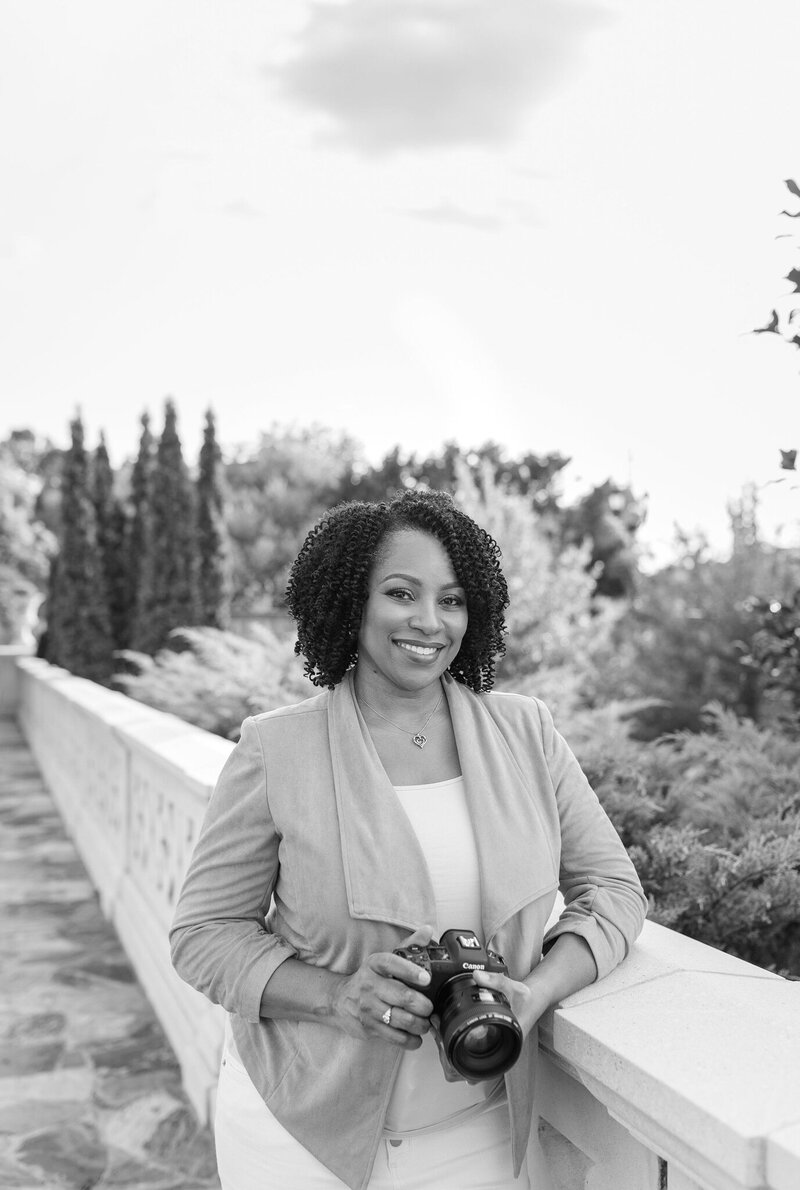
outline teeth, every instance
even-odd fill
[[[437,651],[436,647],[414,645],[403,642],[397,642],[398,646],[402,649],[415,653],[422,656],[433,656]]]

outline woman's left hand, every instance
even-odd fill
[[[549,1005],[543,998],[537,995],[535,990],[526,983],[512,979],[508,975],[481,970],[477,970],[473,972],[474,981],[479,986],[503,993],[508,1000],[511,1008],[520,1023],[524,1038],[528,1035]]]
[[[472,973],[475,983],[479,986],[503,993],[520,1024],[525,1039],[546,1009],[550,1004],[525,983],[514,980],[503,974],[477,970]],[[434,1015],[430,1018],[434,1026],[434,1035],[439,1052],[440,1062],[447,1081],[452,1082],[466,1081],[468,1082],[479,1081],[466,1079],[453,1068],[448,1060],[441,1043],[439,1017]]]

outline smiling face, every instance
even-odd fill
[[[465,591],[458,583],[448,553],[436,538],[418,529],[401,529],[390,534],[382,544],[371,573],[358,640],[358,675],[360,680],[386,694],[417,694],[436,682],[458,654],[468,621]]]

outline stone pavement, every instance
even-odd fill
[[[114,932],[102,916],[97,897],[14,721],[0,719],[0,1187],[35,1190],[219,1190],[211,1134],[199,1126],[182,1089],[177,1061]]]

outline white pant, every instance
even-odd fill
[[[398,1140],[382,1139],[369,1183],[370,1190],[550,1190],[546,1171],[539,1172],[540,1152],[531,1152],[529,1165],[538,1171],[532,1184],[524,1165],[518,1180],[513,1175],[508,1108],[503,1104],[462,1123]],[[345,1184],[289,1134],[269,1111],[237,1057],[225,1049],[219,1080],[215,1124],[217,1160],[222,1190],[341,1190]],[[536,1140],[531,1149],[539,1150]]]

